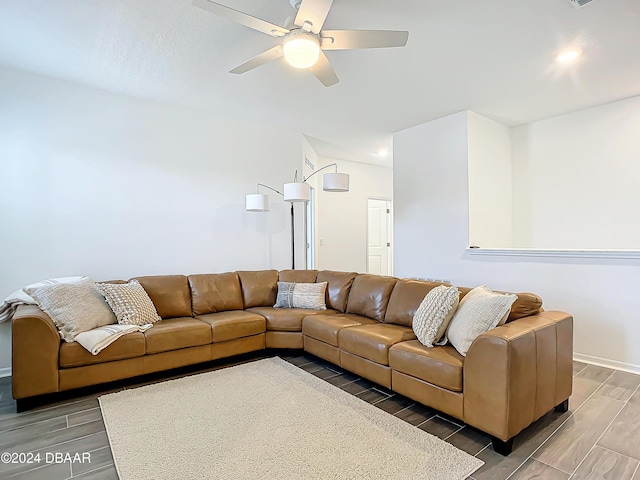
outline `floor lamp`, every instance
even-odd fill
[[[284,184],[283,193],[270,186],[260,183],[257,184],[256,193],[247,194],[245,202],[245,210],[255,212],[266,212],[270,210],[270,199],[269,195],[260,193],[260,187],[268,189],[282,196],[284,201],[291,203],[291,239],[292,261],[292,269],[295,269],[295,233],[294,210],[294,202],[302,202],[307,203],[310,199],[310,187],[307,180],[317,173],[327,168],[335,167],[336,171],[333,173],[326,173],[323,178],[323,190],[333,192],[344,192],[349,191],[349,174],[337,173],[337,164],[333,163],[318,170],[300,181],[298,181],[298,174],[296,170],[293,182]]]

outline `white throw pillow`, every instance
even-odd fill
[[[59,330],[63,339],[68,342],[73,342],[77,334],[102,326],[115,323],[117,318],[96,288],[92,279],[88,277],[82,277],[81,279],[71,283],[49,284],[33,287],[24,287],[24,292],[33,298],[41,309],[49,315]]]
[[[485,284],[471,290],[462,300],[452,320],[447,332],[447,337],[451,343],[461,355],[465,356],[473,341],[480,335],[505,322],[510,312],[511,307],[518,297],[514,294],[499,294],[489,290]]]
[[[424,345],[428,347],[433,347],[435,343],[442,339],[450,322],[454,315],[458,306],[460,292],[456,287],[441,285],[428,292],[417,309],[414,315],[412,325],[413,330],[418,340]]]
[[[128,325],[138,325],[138,326],[155,323],[161,319],[151,299],[140,283],[134,279],[127,283],[121,284],[100,283],[96,284],[97,289],[103,294],[116,316],[119,324]]]
[[[298,308],[316,310],[326,310],[325,297],[327,282],[313,283],[278,282],[278,290],[275,308]]]

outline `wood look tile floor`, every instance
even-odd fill
[[[473,474],[472,480],[568,480],[606,479],[619,480],[640,480],[640,376],[574,361],[574,384],[569,411],[565,413],[550,412],[516,437],[513,454],[504,458],[494,452],[486,435],[453,419],[308,354],[293,355],[289,352],[276,352],[292,364],[393,415],[483,460],[486,464]],[[97,398],[105,393],[141,386],[187,375],[209,371],[272,356],[269,352],[209,363],[204,367],[194,367],[76,392],[77,396],[16,414],[16,404],[11,395],[11,377],[0,378],[0,452],[37,453],[90,453],[90,463],[56,463],[24,464],[0,463],[0,478],[22,480],[117,479],[112,457]]]

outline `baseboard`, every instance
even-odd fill
[[[0,368],[0,378],[6,377],[10,377],[12,375],[12,371],[11,367],[3,367],[5,368]]]
[[[623,371],[635,374],[640,374],[640,365],[631,364],[623,362],[608,359],[574,352],[573,357],[574,360],[604,367]]]

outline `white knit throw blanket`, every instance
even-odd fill
[[[150,324],[140,326],[134,325],[111,324],[93,329],[79,334],[75,337],[75,341],[81,345],[87,350],[94,355],[98,354],[112,343],[122,336],[137,331],[143,332],[153,326]]]

